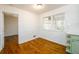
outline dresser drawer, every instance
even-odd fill
[[[72,41],[72,45],[71,49],[72,53],[79,54],[79,41]]]
[[[79,55],[79,35],[75,35],[69,34],[67,37],[68,43],[67,41],[68,45],[67,48],[66,48],[69,53],[74,53],[74,54],[78,53]]]
[[[79,39],[79,35],[69,35],[68,40],[73,41],[73,40],[77,40],[78,41]]]

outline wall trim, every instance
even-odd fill
[[[25,42],[20,43],[18,44],[22,44],[29,41],[33,40],[40,37],[38,37],[37,35],[37,37],[31,38],[25,41]]]
[[[49,41],[54,42],[60,45],[65,46],[67,45],[65,44],[63,44],[55,41],[49,38],[44,37],[40,36],[40,38],[43,38]]]
[[[44,37],[38,36],[40,37],[37,37],[30,39],[25,42],[19,44],[22,44],[35,39],[40,38],[50,41],[62,46],[66,47],[66,45],[58,43],[59,42],[54,41]]]

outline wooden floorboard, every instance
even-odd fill
[[[54,42],[52,42],[42,38],[37,38],[33,40],[26,42],[22,44],[18,44],[18,37],[16,36],[11,37],[13,38],[9,37],[6,37],[5,39],[5,43],[4,47],[1,52],[1,54],[66,54],[66,50],[65,52],[66,48],[66,47],[62,45],[58,44]]]

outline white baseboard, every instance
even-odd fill
[[[22,44],[29,41],[33,40],[40,37],[37,36],[32,38],[31,38],[22,43],[18,43],[21,44]]]
[[[55,42],[61,45],[66,46],[65,44],[62,44],[53,40],[46,37],[41,36],[37,36],[32,38],[31,38],[27,40],[24,42],[23,43],[27,42],[31,40],[33,40],[37,38],[43,38],[52,42]],[[20,44],[22,44],[21,42]]]
[[[66,46],[65,44],[62,44],[51,39],[41,36],[39,37],[42,38],[43,38],[50,41],[55,42],[61,45]]]

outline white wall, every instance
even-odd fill
[[[79,4],[75,4],[73,5],[69,5],[66,9],[66,13],[65,26],[65,31],[66,33],[79,35]]]
[[[27,13],[26,15],[24,14],[22,14],[18,15],[22,17],[19,17],[20,22],[19,20],[20,23],[19,24],[20,28],[19,26],[19,34],[21,34],[20,38],[23,38],[21,39],[20,39],[20,43],[26,42],[28,40],[33,39],[33,35],[37,35],[37,26],[38,16],[36,15]],[[24,19],[24,20],[23,21],[23,19]]]
[[[66,45],[67,38],[66,37],[67,34],[74,34],[79,35],[79,5],[74,5],[76,4],[72,5],[68,5],[54,10],[44,13],[40,15],[40,19],[39,23],[40,21],[39,25],[40,23],[39,28],[40,28],[39,30],[40,32],[39,31],[39,36],[46,38],[52,41],[54,41],[60,44],[65,45]],[[42,18],[47,16],[51,16],[58,13],[62,13],[63,11],[65,14],[64,23],[64,27],[65,27],[63,32],[61,32],[51,29],[53,30],[44,30],[42,25],[43,25],[42,21],[43,23],[43,19]],[[52,27],[54,28],[53,25]]]
[[[4,15],[4,36],[7,36],[18,35],[18,17],[16,16],[5,14]]]
[[[3,21],[3,17],[2,10],[0,10],[0,49],[2,49],[4,44],[4,42],[3,37],[4,39],[3,34],[4,36],[3,30],[4,22]]]
[[[37,27],[36,23],[37,25],[38,15],[35,14],[30,12],[21,10],[14,7],[9,6],[5,5],[0,5],[0,11],[1,9],[0,14],[0,31],[1,35],[0,42],[0,48],[2,48],[3,43],[2,45],[3,41],[3,38],[1,37],[5,35],[1,33],[4,33],[3,27],[4,29],[4,23],[3,25],[4,21],[3,22],[4,18],[3,20],[4,16],[3,18],[3,12],[11,13],[19,15],[18,16],[18,20],[19,22],[18,23],[19,27],[18,31],[19,35],[19,44],[24,42],[28,40],[33,38],[33,35],[38,34],[36,33],[37,29],[36,31]]]
[[[39,34],[41,37],[46,38],[52,41],[54,41],[60,44],[65,45],[66,45],[66,33],[64,32],[56,31],[56,28],[55,30],[52,24],[52,29],[50,30],[45,30],[43,27],[43,17],[50,16],[60,13],[65,13],[65,10],[66,6],[60,8],[47,12],[40,15],[40,22],[39,20],[40,23],[39,28],[40,28],[39,32],[40,30]]]

